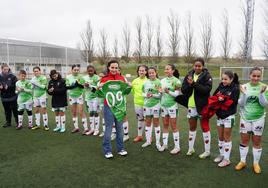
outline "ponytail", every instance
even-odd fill
[[[173,71],[173,76],[179,79],[180,75],[178,69],[177,70],[174,64],[168,64],[166,65],[171,67],[171,68],[174,72]]]
[[[223,73],[223,74],[227,75],[231,80],[232,78],[232,83],[239,85],[240,83],[239,82],[239,78],[237,74],[238,73],[234,73],[230,70],[228,70]]]

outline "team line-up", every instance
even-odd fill
[[[120,72],[119,61],[113,60],[108,62],[106,72],[98,75],[93,65],[87,66],[87,75],[80,74],[80,65],[72,65],[71,74],[63,79],[58,71],[53,70],[49,73],[51,79],[48,83],[46,76],[42,75],[39,67],[33,67],[34,77],[30,80],[26,80],[26,73],[23,69],[19,73],[19,81],[10,71],[8,65],[2,65],[2,72],[0,76],[0,85],[1,95],[6,117],[5,127],[11,126],[11,110],[17,123],[16,129],[20,130],[23,126],[23,112],[28,112],[28,129],[40,129],[42,115],[44,130],[49,130],[47,110],[47,93],[52,96],[52,110],[55,114],[56,127],[52,131],[63,133],[67,130],[65,128],[66,120],[65,111],[69,101],[74,128],[71,133],[79,133],[78,117],[81,117],[82,125],[84,129],[83,135],[103,136],[103,147],[104,157],[108,159],[113,158],[111,140],[116,139],[117,153],[122,156],[127,155],[123,142],[129,139],[128,130],[128,122],[126,114],[126,95],[132,92],[134,99],[135,111],[137,119],[137,136],[133,142],[142,142],[144,132],[146,141],[141,145],[144,149],[152,144],[152,131],[155,130],[155,140],[156,148],[160,153],[168,149],[169,125],[171,128],[175,146],[169,153],[177,155],[180,151],[180,136],[177,124],[178,110],[178,104],[188,108],[189,137],[188,141],[189,145],[187,156],[195,154],[194,145],[196,137],[197,121],[199,120],[203,133],[204,151],[198,158],[204,159],[210,156],[211,138],[209,120],[215,113],[217,117],[217,124],[219,155],[213,160],[220,167],[230,166],[230,156],[232,145],[231,132],[235,122],[235,115],[237,111],[237,105],[240,105],[240,133],[241,139],[239,148],[240,152],[240,162],[235,166],[235,170],[241,170],[246,167],[246,158],[248,153],[250,140],[252,141],[253,169],[256,174],[261,173],[260,161],[262,150],[261,140],[265,123],[265,107],[268,103],[268,94],[267,87],[264,83],[260,82],[262,73],[261,69],[257,67],[253,68],[249,74],[250,82],[240,85],[237,74],[229,70],[224,72],[221,76],[221,83],[210,97],[212,86],[212,78],[202,58],[198,58],[193,61],[193,68],[181,82],[179,78],[179,73],[173,64],[166,64],[164,71],[166,77],[160,80],[156,68],[143,65],[137,66],[137,77],[130,83]],[[99,132],[100,118],[99,113],[103,113],[103,133]],[[89,128],[88,126],[86,113],[82,110],[85,102],[89,115]],[[32,107],[34,107],[35,123],[33,126]],[[163,123],[162,131],[159,123],[161,115]],[[161,131],[162,133],[162,144],[161,140]]]

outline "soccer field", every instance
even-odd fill
[[[199,126],[195,146],[196,153],[190,157],[186,156],[188,145],[188,125],[186,117],[186,109],[180,105],[180,114],[178,120],[178,124],[180,129],[181,151],[179,155],[172,156],[166,151],[160,154],[154,146],[154,142],[149,148],[141,148],[142,143],[133,144],[132,140],[136,134],[136,122],[133,103],[133,96],[128,96],[128,116],[130,127],[130,134],[131,140],[125,143],[125,147],[129,154],[126,158],[116,155],[112,160],[108,160],[103,157],[102,148],[102,138],[90,136],[82,136],[81,133],[75,134],[71,134],[72,124],[70,110],[67,111],[67,132],[63,134],[55,133],[51,130],[55,127],[54,119],[54,115],[49,109],[49,125],[51,129],[47,132],[43,130],[29,130],[25,127],[21,130],[15,130],[15,127],[5,128],[0,127],[0,187],[196,187],[268,187],[268,134],[266,128],[263,138],[263,153],[261,161],[262,174],[256,176],[252,170],[252,150],[250,149],[247,160],[248,164],[247,168],[238,172],[234,170],[234,166],[239,160],[239,135],[238,126],[239,116],[236,116],[236,124],[233,130],[233,147],[231,155],[231,166],[221,169],[212,161],[218,153],[216,127],[214,118],[210,121],[212,136],[212,154],[210,158],[203,160],[197,157],[204,149],[201,129]],[[0,111],[0,125],[4,124],[4,112],[1,104]],[[169,148],[173,149],[173,141],[172,134],[169,135]],[[114,142],[113,147],[114,155],[116,152]],[[218,83],[214,83],[215,88]]]

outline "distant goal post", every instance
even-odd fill
[[[239,80],[249,80],[249,74],[251,69],[255,67],[220,67],[220,71],[219,78],[221,81],[221,76],[224,71],[229,70],[235,73],[239,76]],[[263,67],[259,67],[262,71],[261,80],[264,80],[264,74],[265,68]]]

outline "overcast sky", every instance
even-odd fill
[[[214,51],[214,55],[219,55],[219,49],[220,33],[222,29],[221,22],[222,13],[224,8],[228,9],[233,44],[232,47],[232,54],[238,53],[238,43],[241,36],[242,27],[241,6],[243,0],[44,0],[0,0],[0,38],[13,38],[23,40],[38,41],[71,47],[76,47],[80,41],[80,34],[86,26],[86,22],[90,19],[94,29],[95,43],[98,43],[100,29],[105,28],[109,35],[110,47],[115,36],[119,37],[119,43],[122,35],[122,28],[125,22],[130,25],[133,39],[134,31],[135,21],[138,16],[144,18],[147,14],[156,22],[160,16],[163,24],[162,31],[166,37],[168,30],[166,23],[170,8],[182,19],[181,26],[188,10],[191,12],[195,30],[196,48],[197,53],[200,53],[200,20],[200,16],[207,14],[212,16]],[[253,47],[253,56],[258,57],[262,56],[260,48],[262,32],[264,28],[263,25],[263,0],[256,0],[255,9]],[[184,27],[180,27],[180,35],[182,36]],[[135,48],[134,40],[132,40],[131,49]],[[182,47],[180,51],[182,54]]]

